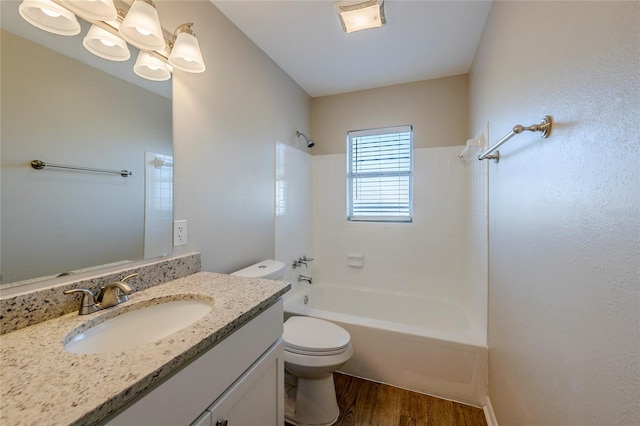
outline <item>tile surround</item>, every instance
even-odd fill
[[[438,297],[464,302],[469,291],[470,273],[468,254],[469,169],[457,156],[461,146],[414,149],[414,223],[374,223],[350,222],[346,220],[346,154],[314,156],[313,161],[314,222],[313,249],[316,260],[315,271],[318,281],[340,285],[384,289],[419,295]],[[351,253],[364,254],[364,265],[361,269],[348,266],[347,256]]]
[[[305,255],[313,258],[312,247],[312,156],[308,153],[281,143],[276,143],[276,179],[275,250],[276,259],[282,261],[287,265],[283,279],[290,282],[297,283],[298,274],[313,276],[314,262],[309,263],[306,267],[292,269],[293,260]]]
[[[486,226],[487,216],[486,163],[463,161],[457,157],[463,146],[424,148],[414,149],[414,223],[374,223],[350,222],[346,220],[346,154],[321,155],[313,157],[313,226],[314,278],[317,282],[342,286],[366,288],[447,299],[464,305],[472,320],[486,337],[487,283],[486,259],[487,255]],[[364,266],[360,268],[348,266],[348,257],[351,253],[364,255]]]

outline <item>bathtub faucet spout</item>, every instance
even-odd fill
[[[309,283],[310,284],[312,284],[313,279],[312,278],[304,275],[299,275],[298,278],[298,282],[302,282],[305,281]]]

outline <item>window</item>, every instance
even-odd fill
[[[347,164],[347,220],[357,221],[411,222],[413,213],[412,186],[412,125],[395,127],[353,131],[348,131]]]

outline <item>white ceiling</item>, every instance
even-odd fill
[[[315,97],[461,74],[469,71],[491,5],[490,1],[385,0],[385,15],[388,23],[382,28],[347,34],[343,32],[331,0],[211,0],[218,8],[311,96]]]

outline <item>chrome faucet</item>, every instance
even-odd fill
[[[78,314],[83,315],[89,314],[100,310],[100,308],[95,302],[93,293],[87,289],[82,289],[74,289],[66,290],[62,293],[67,294],[72,294],[78,292],[84,293],[82,299]]]
[[[299,275],[298,278],[298,282],[302,282],[305,281],[309,283],[310,284],[312,284],[313,279],[312,278],[304,275]]]
[[[129,300],[128,295],[132,292],[132,288],[127,284],[123,282],[112,282],[101,288],[101,289],[97,302],[102,309],[107,308]]]
[[[134,273],[125,277],[119,281],[115,281],[108,284],[100,289],[101,291],[97,299],[100,309],[111,307],[129,300],[128,296],[133,290],[125,281],[140,274]]]
[[[306,267],[304,268],[308,267],[308,262],[310,262],[314,260],[313,258],[310,258],[305,255],[304,255],[293,261],[292,268],[295,269],[302,266],[303,265]]]
[[[101,287],[97,300],[89,289],[72,289],[62,292],[65,294],[72,294],[78,292],[83,293],[81,304],[79,311],[79,315],[85,315],[120,304],[129,300],[128,296],[133,290],[129,285],[124,282],[128,279],[139,275],[136,272],[125,277],[120,281],[115,281]]]

